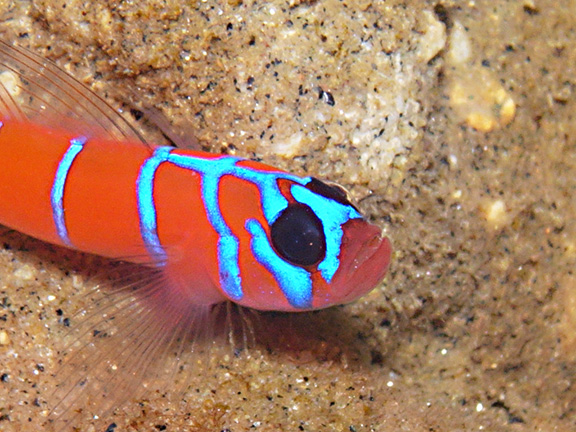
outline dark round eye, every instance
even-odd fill
[[[272,243],[278,254],[286,260],[296,265],[307,266],[313,265],[321,261],[325,255],[326,243],[321,221],[308,206],[300,204],[292,204],[288,206],[271,226],[271,235]]]

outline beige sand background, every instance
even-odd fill
[[[15,1],[1,0],[0,25],[3,39],[26,47],[54,61],[119,107],[136,94],[139,100],[162,111],[178,128],[191,131],[205,149],[257,158],[301,174],[310,173],[348,186],[363,211],[386,230],[395,247],[394,261],[387,279],[371,294],[349,306],[293,318],[276,317],[286,327],[277,340],[231,357],[229,347],[214,348],[211,366],[191,378],[186,394],[170,398],[170,389],[149,392],[96,422],[84,411],[74,425],[80,431],[104,430],[114,423],[117,431],[537,431],[576,431],[576,299],[575,252],[576,132],[575,127],[576,1],[476,1],[240,1]],[[0,243],[0,431],[52,430],[45,422],[60,357],[57,347],[85,304],[102,261],[49,246],[4,228]]]

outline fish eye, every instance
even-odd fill
[[[322,181],[316,178],[312,177],[305,187],[313,192],[335,201],[341,204],[353,207],[354,209],[358,210],[351,201],[348,193],[346,189],[339,185],[335,183]]]
[[[310,266],[318,263],[324,258],[326,249],[326,242],[321,221],[307,205],[299,204],[290,204],[280,215],[274,222],[271,227],[271,238],[272,244],[278,254],[286,260],[296,265],[305,266]]]

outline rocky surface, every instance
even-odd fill
[[[347,186],[363,211],[384,227],[396,249],[389,276],[374,292],[352,305],[312,314],[265,317],[276,337],[234,356],[226,345],[213,347],[206,366],[195,368],[196,356],[185,359],[193,369],[186,392],[173,392],[169,382],[97,420],[87,408],[78,414],[76,430],[127,430],[286,431],[575,430],[576,306],[574,198],[576,158],[574,121],[575,5],[573,1],[418,2],[414,1],[254,1],[200,2],[158,1],[130,2],[46,1],[0,1],[2,37],[51,59],[120,108],[136,99],[161,111],[178,129],[189,131],[206,150],[257,158],[298,173],[312,173]],[[51,430],[47,417],[59,368],[61,342],[82,317],[76,312],[90,307],[90,291],[113,266],[96,258],[58,249],[4,228],[0,236],[0,430]]]

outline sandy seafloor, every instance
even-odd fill
[[[395,247],[391,270],[382,285],[352,305],[292,318],[276,317],[279,338],[232,355],[229,346],[214,347],[210,364],[190,377],[186,393],[173,395],[168,382],[162,391],[151,391],[95,421],[88,409],[81,410],[73,426],[83,431],[173,431],[576,431],[576,291],[575,260],[576,124],[573,120],[576,54],[576,2],[568,0],[502,1],[226,1],[18,1],[0,1],[0,28],[4,38],[50,58],[118,106],[134,96],[163,112],[179,129],[189,129],[205,149],[260,159],[292,171],[325,177],[347,186],[365,214],[383,227]],[[83,294],[96,285],[95,272],[106,265],[98,259],[49,246],[4,228],[0,240],[0,431],[53,430],[46,417],[58,374],[61,342],[90,298]]]

